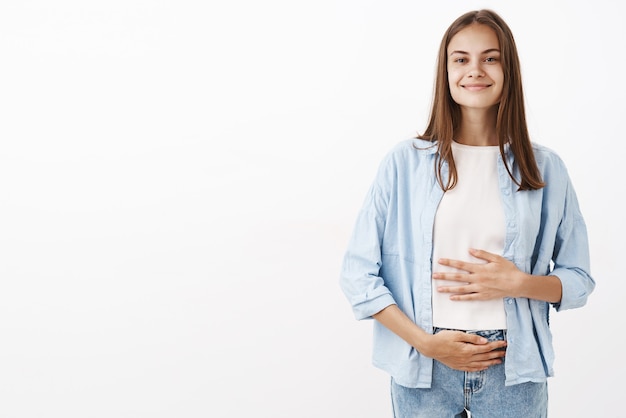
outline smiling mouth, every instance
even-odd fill
[[[461,85],[462,88],[472,91],[478,91],[491,87],[491,84],[468,84],[466,85]]]

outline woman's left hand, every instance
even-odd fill
[[[433,278],[437,280],[444,280],[468,283],[459,285],[441,286],[437,287],[438,292],[451,293],[450,299],[459,301],[478,300],[486,300],[516,296],[515,290],[520,282],[519,278],[522,273],[512,262],[499,255],[482,250],[470,249],[470,254],[475,257],[486,261],[486,263],[474,263],[448,259],[438,259],[439,264],[468,272],[434,273]]]

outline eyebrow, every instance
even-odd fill
[[[497,48],[491,48],[482,52],[481,54],[486,54],[496,52],[500,53],[500,50]],[[456,54],[469,55],[469,53],[468,52],[459,50],[455,50],[450,53],[449,56]]]

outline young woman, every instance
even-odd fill
[[[547,377],[552,376],[554,355],[548,318],[550,304],[558,311],[583,306],[596,284],[590,274],[587,232],[573,188],[562,160],[552,151],[530,141],[526,124],[519,61],[514,39],[508,25],[493,11],[480,9],[460,16],[447,30],[440,45],[434,100],[428,127],[421,137],[399,143],[384,159],[361,210],[342,266],[341,285],[358,319],[375,318],[373,364],[390,374],[394,417],[464,417],[469,410],[473,418],[499,417],[534,418],[547,416]]]

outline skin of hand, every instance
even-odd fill
[[[505,353],[502,349],[506,347],[506,341],[498,341],[490,342],[486,339],[477,335],[458,331],[445,330],[433,335],[424,331],[410,319],[394,304],[385,308],[372,316],[377,320],[424,355],[437,360],[451,368],[463,371],[479,371],[484,370],[493,365],[500,364]]]
[[[468,283],[460,285],[456,284],[449,286],[438,286],[437,291],[444,293],[451,293],[450,299],[458,301],[485,300],[509,297],[520,297],[545,301],[551,303],[557,303],[561,301],[562,295],[562,284],[560,278],[554,275],[543,276],[527,274],[518,269],[515,264],[501,256],[483,250],[469,249],[470,254],[475,257],[486,261],[488,263],[474,263],[448,259],[440,259],[439,264],[455,268],[467,272],[445,273],[433,273],[433,279]]]
[[[444,293],[452,293],[450,299],[459,301],[478,300],[487,300],[508,297],[515,297],[519,296],[518,288],[524,274],[510,261],[501,256],[483,250],[469,249],[470,254],[477,258],[487,261],[487,263],[474,263],[448,259],[439,259],[439,264],[468,272],[440,273],[434,273],[433,278],[437,280],[446,280],[464,282],[468,284],[448,286],[438,286],[437,291]]]
[[[435,359],[449,367],[456,370],[471,372],[485,370],[491,366],[502,363],[502,359],[505,355],[506,341],[499,341],[489,342],[484,338],[474,334],[470,334],[459,331],[443,330],[432,336],[431,346],[432,352],[425,352],[424,354]]]

